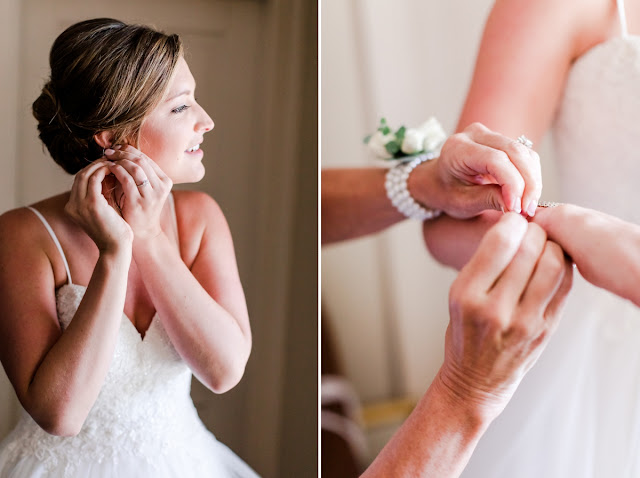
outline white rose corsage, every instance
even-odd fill
[[[442,211],[427,208],[415,201],[408,190],[407,180],[412,171],[421,163],[435,158],[447,137],[446,133],[436,118],[432,117],[416,128],[408,128],[402,126],[394,132],[388,125],[385,118],[381,119],[379,128],[371,135],[365,138],[365,142],[377,158],[385,160],[397,160],[397,164],[389,169],[386,175],[385,186],[388,198],[398,211],[407,217],[422,221],[438,217]]]
[[[446,133],[436,118],[432,117],[414,129],[402,126],[394,132],[387,123],[385,118],[381,118],[379,128],[372,134],[366,137],[364,141],[377,158],[388,160],[399,160],[406,161],[415,156],[437,152],[447,137]]]

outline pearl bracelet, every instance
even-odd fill
[[[411,172],[420,164],[426,161],[436,158],[439,154],[434,152],[420,155],[413,158],[409,161],[401,162],[387,171],[385,185],[387,196],[396,209],[406,217],[422,221],[436,218],[443,212],[439,210],[429,209],[425,208],[415,201],[408,190],[407,181]]]

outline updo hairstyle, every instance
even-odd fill
[[[103,155],[103,149],[94,141],[94,135],[103,131],[113,131],[113,144],[130,143],[137,147],[141,125],[144,119],[162,99],[175,70],[176,65],[183,52],[181,40],[177,35],[167,35],[144,25],[130,25],[114,19],[101,18],[76,23],[60,34],[53,44],[50,54],[51,77],[32,106],[33,115],[38,122],[39,136],[54,160],[68,173],[74,174]]]

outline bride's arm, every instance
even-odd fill
[[[476,217],[468,220],[460,220],[444,216],[432,221],[424,221],[423,226],[423,234],[426,246],[433,257],[441,263],[459,270],[467,263],[474,253],[486,231],[504,215],[499,211],[486,211]]]
[[[458,125],[458,131],[473,122],[479,121],[491,128],[514,138],[524,133],[535,143],[539,142],[550,125],[562,93],[569,68],[576,57],[593,43],[593,24],[602,23],[603,14],[595,4],[604,2],[565,2],[554,0],[497,0],[487,20],[478,53],[473,77]]]
[[[544,210],[540,209],[533,220],[543,227],[551,240],[558,243],[573,260],[582,276],[591,283],[629,300],[640,306],[640,241],[640,226],[597,211],[567,204]]]
[[[234,387],[242,377],[251,349],[251,333],[246,302],[237,267],[231,234],[225,218],[218,204],[208,194],[191,191],[183,191],[174,195],[180,233],[180,241],[182,249],[189,249],[189,266],[184,262],[180,252],[164,233],[146,240],[134,241],[133,257],[164,327],[175,349],[190,367],[196,377],[213,392],[222,393]]]

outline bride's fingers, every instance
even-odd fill
[[[70,199],[77,201],[82,201],[86,199],[88,192],[87,190],[88,186],[88,180],[95,171],[103,167],[107,164],[107,161],[96,161],[84,168],[76,174],[72,188]]]
[[[156,185],[157,179],[155,173],[148,174],[148,172],[139,164],[127,159],[123,159],[113,162],[122,167],[133,179],[138,188],[144,184],[146,188],[150,183],[152,187]]]
[[[107,175],[110,174],[110,170],[106,164],[103,164],[101,167],[96,169],[91,175],[88,179],[87,190],[87,194],[86,199],[88,200],[93,199],[98,201],[102,200],[106,201],[102,193],[103,187],[103,183]]]
[[[141,152],[132,146],[127,146],[119,150],[112,150],[107,154],[110,160],[119,162],[133,177],[138,185],[144,183],[145,180],[148,180],[152,187],[156,187],[160,180],[155,170],[152,166],[154,162]]]
[[[140,191],[137,184],[143,184],[144,178],[141,182],[137,183],[133,176],[122,166],[121,162],[113,162],[109,164],[109,169],[114,175],[118,181],[120,183],[125,194],[125,196],[132,198],[140,195]]]

